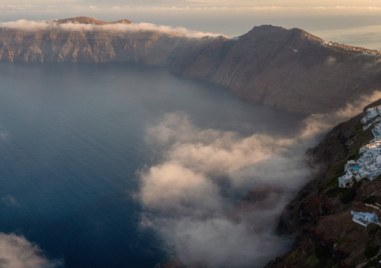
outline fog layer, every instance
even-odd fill
[[[235,132],[212,129],[201,129],[192,123],[184,113],[166,114],[161,121],[147,129],[147,143],[151,144],[157,161],[139,172],[141,187],[138,197],[145,209],[141,222],[142,226],[155,230],[164,240],[170,253],[174,254],[175,258],[186,264],[205,264],[209,267],[259,267],[288,249],[291,241],[283,237],[277,236],[274,231],[281,211],[294,194],[311,176],[311,172],[305,164],[305,150],[316,142],[333,125],[350,117],[361,111],[364,105],[379,97],[378,92],[331,114],[312,115],[304,120],[299,131],[292,137],[256,133],[249,136],[243,136]],[[250,191],[251,202],[244,202],[241,198]]]
[[[211,33],[207,32],[194,31],[181,27],[173,27],[153,24],[151,23],[133,23],[129,24],[123,23],[113,23],[101,25],[74,23],[68,22],[59,24],[53,21],[42,21],[20,20],[15,21],[5,22],[0,23],[0,27],[12,29],[18,29],[27,31],[46,30],[53,30],[76,31],[100,31],[123,32],[153,31],[168,35],[181,37],[196,38],[201,38],[206,36],[215,37],[222,34]]]
[[[8,234],[0,233],[0,267],[9,268],[54,268],[59,267],[59,263],[55,261],[51,261],[45,258],[42,253],[38,246],[34,245],[23,237],[13,234]]]

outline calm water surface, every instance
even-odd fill
[[[160,239],[148,231],[139,228],[139,214],[141,210],[138,202],[132,197],[139,187],[137,171],[153,160],[148,146],[144,141],[145,129],[160,119],[164,113],[180,111],[186,113],[199,128],[214,128],[222,130],[235,130],[245,134],[256,132],[285,133],[291,134],[297,125],[297,117],[250,104],[234,96],[226,90],[179,79],[160,70],[127,66],[51,65],[0,65],[0,232],[20,234],[41,247],[48,257],[63,260],[66,267],[149,267],[166,258]]]

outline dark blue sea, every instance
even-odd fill
[[[297,116],[285,114],[272,109],[253,105],[235,96],[227,90],[178,78],[162,70],[137,66],[113,65],[32,65],[2,64],[0,68],[0,232],[20,234],[41,248],[48,258],[61,260],[65,267],[103,267],[152,267],[169,257],[162,242],[156,234],[139,226],[141,207],[134,195],[139,189],[138,171],[156,159],[145,141],[146,128],[160,120],[164,114],[179,111],[187,114],[194,124],[201,128],[238,131],[244,135],[259,132],[275,133],[286,132],[297,127]]]

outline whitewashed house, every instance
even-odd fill
[[[352,187],[354,183],[354,179],[352,175],[352,174],[349,173],[345,173],[344,175],[338,178],[339,186],[341,188],[347,188]]]
[[[352,221],[365,227],[369,224],[372,223],[379,224],[379,222],[378,217],[376,213],[364,212],[359,212],[351,211],[352,219]]]
[[[367,144],[362,147],[361,147],[359,152],[362,153],[363,153],[371,149],[381,148],[381,140],[379,139],[375,140],[374,139],[371,143]]]
[[[376,124],[374,128],[371,130],[373,135],[375,139],[376,140],[381,138],[381,124]]]
[[[375,120],[377,117],[381,115],[381,104],[380,106],[372,107],[367,109],[366,111],[366,115],[361,119],[361,123],[364,125],[370,123],[370,122]]]
[[[368,178],[369,180],[373,180],[380,176],[381,176],[381,109],[381,105],[379,106],[373,107],[366,110],[366,115],[361,119],[361,123],[365,125],[363,129],[367,129],[369,126],[374,125],[374,128],[371,130],[374,137],[374,139],[369,143],[360,148],[359,152],[360,156],[358,160],[350,160],[345,164],[344,169],[345,174],[338,178],[338,184],[340,188],[345,188],[352,187],[355,181],[359,181],[364,178]]]

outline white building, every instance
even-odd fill
[[[366,227],[368,224],[372,223],[379,224],[379,222],[378,217],[376,213],[364,212],[359,212],[351,211],[352,219],[352,221]]]
[[[367,144],[362,147],[361,147],[359,152],[362,153],[363,153],[371,149],[373,149],[380,148],[381,150],[381,139],[376,139],[374,140],[370,143]]]
[[[348,188],[353,186],[354,182],[354,180],[352,174],[348,173],[345,173],[344,175],[338,178],[339,186],[341,188]]]
[[[381,124],[376,124],[374,128],[371,130],[373,135],[375,139],[376,140],[381,138]]]
[[[381,115],[381,104],[380,106],[372,107],[367,109],[366,111],[366,115],[361,119],[361,123],[364,125],[366,125],[370,123],[374,122],[375,119]]]
[[[360,156],[357,161],[353,160],[349,160],[345,165],[344,170],[345,174],[338,178],[338,184],[340,188],[345,188],[352,187],[354,183],[354,180],[359,181],[364,178],[368,178],[369,180],[373,180],[380,176],[381,176],[381,109],[381,105],[379,106],[373,107],[366,110],[366,115],[361,119],[361,123],[364,124],[364,129],[366,129],[372,125],[374,125],[372,132],[374,139],[369,143],[360,148],[359,152]]]

